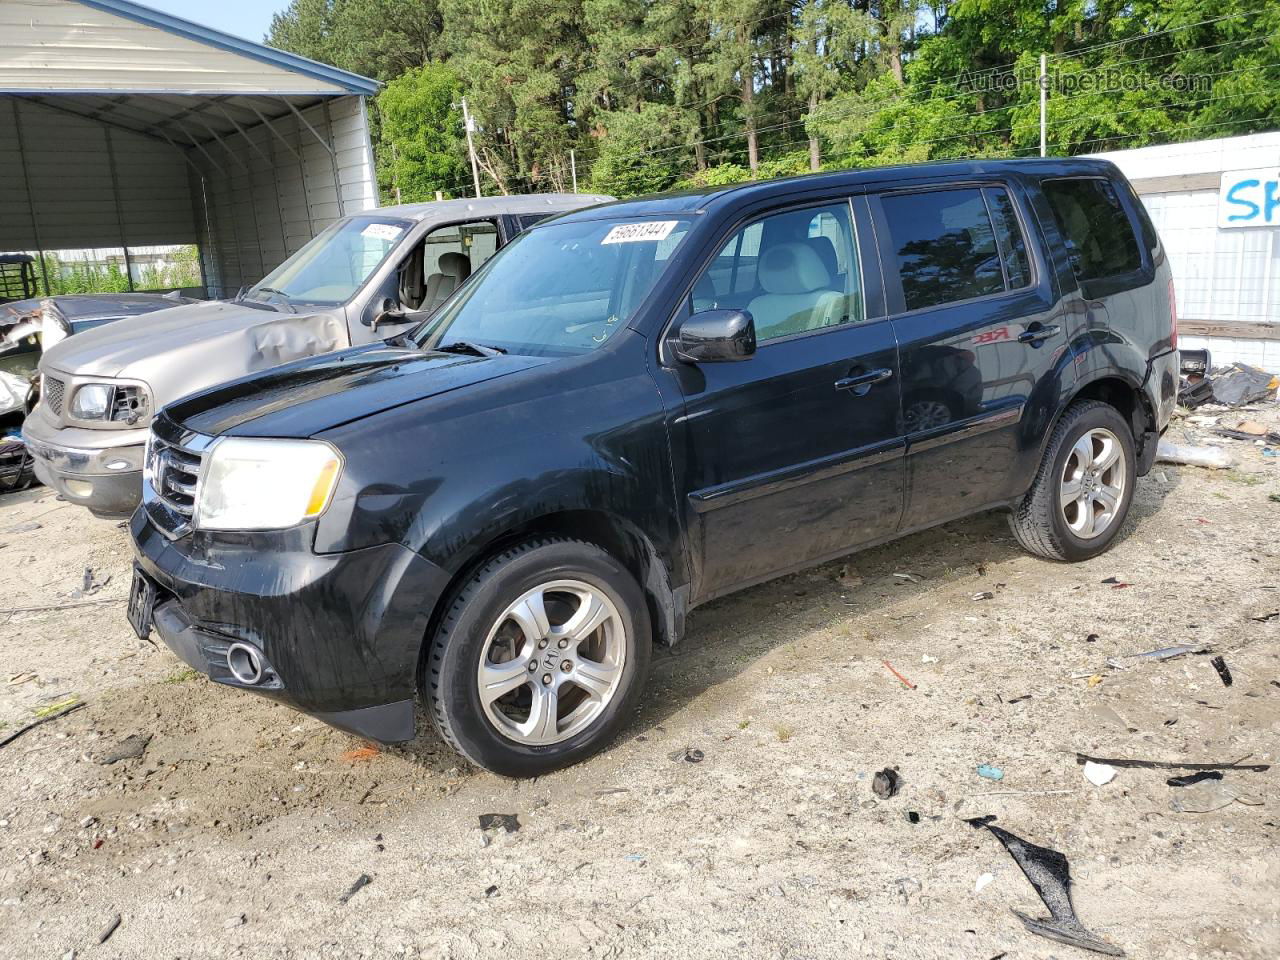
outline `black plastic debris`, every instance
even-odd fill
[[[1091,633],[1085,638],[1085,642],[1090,643],[1094,643],[1099,640],[1099,636],[1095,633]]]
[[[1124,950],[1100,938],[1083,926],[1076,915],[1070,898],[1071,881],[1068,858],[1058,851],[1030,843],[1007,831],[993,825],[994,815],[966,820],[974,828],[986,828],[999,840],[1018,865],[1050,912],[1050,917],[1033,918],[1016,910],[1012,911],[1031,933],[1083,949],[1111,956],[1125,956]]]
[[[896,771],[890,768],[885,768],[874,775],[872,783],[872,790],[879,797],[883,799],[889,799],[897,793],[900,783],[900,779]]]
[[[1266,614],[1250,618],[1252,621],[1261,623],[1264,622],[1268,622],[1279,617],[1280,617],[1280,609]]]
[[[1193,374],[1181,378],[1177,397],[1178,404],[1188,409],[1194,409],[1210,401],[1213,397],[1213,382],[1211,378],[1198,374]]]
[[[1088,762],[1107,764],[1118,767],[1139,768],[1205,770],[1236,770],[1254,772],[1264,772],[1270,769],[1270,764],[1244,764],[1236,762],[1217,763],[1172,762],[1135,759],[1100,758],[1077,752],[1076,757],[1077,763],[1082,765]]]
[[[1230,687],[1233,682],[1233,678],[1223,656],[1216,656],[1210,661],[1220,677],[1224,686]]]
[[[498,894],[498,889],[499,889],[497,885],[491,885],[485,889],[484,894],[486,898],[490,898]]]
[[[501,829],[508,833],[517,832],[520,828],[520,824],[516,814],[487,813],[479,815],[479,826],[482,831]]]
[[[350,887],[339,899],[339,904],[347,904],[356,893],[372,882],[372,878],[366,874],[361,874],[353,883]]]
[[[1258,400],[1268,399],[1274,396],[1277,388],[1280,384],[1277,377],[1265,371],[1247,364],[1237,362],[1229,367],[1214,372],[1212,384],[1213,402],[1234,406],[1238,406]]]
[[[918,811],[907,811],[905,815],[908,822],[912,824],[919,824],[921,817]]]
[[[1179,787],[1187,787],[1207,780],[1220,780],[1224,777],[1220,770],[1208,770],[1186,775],[1168,778],[1166,782],[1168,786]]]
[[[703,751],[699,749],[688,746],[667,754],[670,760],[677,761],[683,761],[691,763],[700,763],[705,759],[705,755]]]
[[[45,715],[22,726],[0,739],[0,747],[4,747],[32,729],[41,725],[61,718],[86,706],[85,701],[79,701],[58,712]]]

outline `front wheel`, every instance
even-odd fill
[[[629,572],[608,553],[592,544],[567,540],[535,540],[507,549],[484,564],[456,595],[432,642],[426,664],[425,691],[433,718],[442,737],[476,765],[505,776],[534,777],[581,760],[605,747],[632,711],[647,677],[652,638],[645,597]]]
[[[1072,561],[1088,560],[1108,549],[1121,528],[1131,503],[1136,479],[1134,440],[1128,423],[1115,408],[1097,401],[1085,401],[1070,406],[1054,429],[1033,485],[1011,515],[1011,527],[1016,538],[1026,550],[1050,559]]]

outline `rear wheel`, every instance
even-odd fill
[[[1027,550],[1050,559],[1080,561],[1096,556],[1108,549],[1126,518],[1133,495],[1136,461],[1132,431],[1123,416],[1113,407],[1097,401],[1086,401],[1070,406],[1054,430],[1032,487],[1011,515],[1011,526],[1017,540]]]
[[[600,547],[577,541],[539,539],[508,549],[483,565],[457,594],[432,643],[426,666],[426,692],[434,721],[442,736],[475,764],[505,776],[533,777],[578,761],[603,748],[626,720],[641,693],[648,672],[651,632],[644,596],[628,571]]]

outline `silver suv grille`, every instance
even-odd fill
[[[173,538],[183,536],[191,530],[196,501],[197,489],[204,453],[212,438],[184,430],[162,415],[153,425],[144,472],[143,505],[151,519],[160,530]]]
[[[45,375],[43,379],[42,387],[44,400],[54,414],[61,415],[64,400],[65,382],[57,378]]]

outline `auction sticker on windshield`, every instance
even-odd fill
[[[361,235],[370,238],[387,241],[393,241],[397,239],[403,231],[403,228],[391,224],[371,223],[364,227],[361,231]]]
[[[601,241],[602,245],[607,244],[636,242],[650,242],[664,240],[680,222],[678,221],[646,221],[642,222],[614,225]]]

